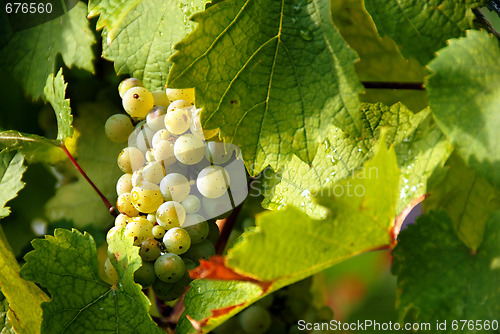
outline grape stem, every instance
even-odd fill
[[[216,223],[218,226],[220,231],[220,235],[218,239],[215,244],[216,254],[221,256],[226,246],[231,232],[234,226],[241,211],[243,204],[241,204],[232,211],[230,215],[226,218],[217,220]]]
[[[112,216],[115,217],[118,215],[116,209],[112,206],[108,200],[91,180],[83,170],[75,159],[70,152],[69,152],[64,143],[61,143],[61,148],[64,152],[71,162],[79,172],[97,193]]]

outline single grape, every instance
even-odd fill
[[[124,227],[127,225],[128,221],[129,218],[130,220],[130,217],[124,214],[120,213],[115,219],[115,227]]]
[[[120,153],[118,157],[118,165],[121,170],[125,173],[129,173],[130,174],[134,171],[143,167],[145,163],[144,155],[138,148],[134,147],[125,147]]]
[[[162,140],[167,140],[173,143],[175,142],[175,140],[177,137],[172,134],[167,130],[165,129],[161,129],[154,134],[152,141],[153,148],[155,148],[156,147],[158,142]]]
[[[132,185],[131,178],[132,180],[132,175],[127,173],[128,174],[123,174],[118,180],[116,186],[116,191],[118,196],[124,193],[129,192],[130,192],[133,187]]]
[[[226,163],[231,157],[234,150],[234,145],[230,144],[226,144],[213,141],[207,142],[205,155],[207,159],[213,164],[217,164],[218,165]]]
[[[141,243],[140,247],[139,254],[143,260],[144,261],[155,261],[161,254],[161,250],[158,241],[153,238],[148,238]]]
[[[183,255],[183,257],[191,260],[195,262],[195,263],[199,263],[200,259],[208,260],[210,257],[215,255],[215,247],[213,243],[208,240],[203,240],[202,242],[195,244],[191,245],[191,246]]]
[[[154,152],[155,160],[163,165],[166,170],[168,166],[174,164],[177,160],[174,153],[174,144],[167,140],[160,140],[156,145],[154,148]]]
[[[152,230],[152,233],[155,239],[162,239],[166,232],[166,230],[163,226],[159,225],[155,225]]]
[[[113,142],[118,143],[126,142],[129,136],[134,129],[133,125],[130,119],[127,115],[121,114],[117,114],[110,116],[107,120],[105,124],[105,133],[109,140]]]
[[[115,233],[121,232],[120,231],[124,228],[120,226],[113,226],[113,227],[109,229],[106,236],[106,240],[108,244],[110,243],[111,239]]]
[[[148,126],[154,131],[156,132],[165,129],[165,124],[164,119],[167,112],[167,110],[164,106],[158,105],[151,109],[146,117],[146,121]]]
[[[132,205],[131,193],[124,193],[119,196],[118,195],[117,204],[116,203],[118,211],[130,217],[134,217],[138,215],[140,213],[139,212],[133,204]]]
[[[133,188],[131,192],[131,203],[135,206],[137,210],[143,213],[154,213],[163,202],[163,198],[158,185],[145,181],[141,185]]]
[[[138,132],[136,138],[136,145],[135,145],[140,151],[145,153],[146,152],[151,148],[152,148],[152,139],[155,133],[147,124],[143,124]]]
[[[179,281],[183,276],[185,272],[185,264],[181,257],[176,254],[170,253],[166,253],[157,258],[154,265],[154,269],[156,274],[159,279],[165,282],[169,283],[173,283]]]
[[[226,193],[220,197],[214,199],[202,197],[201,201],[202,203],[203,215],[207,220],[212,218],[221,219],[227,217],[233,209],[228,193]]]
[[[134,281],[139,284],[144,288],[151,286],[156,280],[156,277],[153,263],[143,261],[143,262],[140,268],[135,271],[134,276]]]
[[[188,195],[182,202],[181,204],[183,205],[185,209],[187,214],[194,214],[198,212],[200,210],[201,206],[201,202],[199,198],[197,196],[193,195]]]
[[[123,98],[124,94],[131,88],[136,87],[142,87],[144,86],[142,81],[136,78],[128,78],[126,79],[125,79],[119,84],[118,89],[120,97]]]
[[[116,270],[111,263],[109,258],[106,258],[105,262],[104,263],[104,268],[105,278],[106,282],[107,282],[112,285],[117,283],[118,279],[118,275]]]
[[[135,118],[144,119],[154,104],[154,100],[153,96],[150,91],[143,87],[133,87],[127,90],[122,99],[122,104],[124,109],[130,116]]]
[[[151,148],[147,150],[145,154],[145,158],[147,162],[152,162],[156,161],[154,156],[154,152],[153,148]]]
[[[219,227],[218,226],[215,221],[216,220],[209,220],[207,222],[209,229],[207,240],[208,240],[214,244],[216,243],[219,237],[220,233]]]
[[[193,105],[189,102],[185,100],[180,99],[178,100],[172,101],[169,105],[167,109],[167,114],[177,109],[185,109],[187,112],[188,110],[187,109],[192,107]],[[188,114],[190,116],[191,116],[189,112]]]
[[[133,188],[141,186],[143,184],[144,180],[142,173],[143,173],[143,168],[142,168],[133,172],[131,178],[131,183]]]
[[[256,305],[252,305],[246,309],[238,316],[241,326],[245,332],[255,334],[259,334],[264,333],[268,329],[271,324],[271,316],[269,312],[265,309],[261,307]]]
[[[167,96],[169,101],[172,102],[178,100],[184,100],[191,104],[195,104],[195,92],[194,88],[177,89],[173,88],[166,88],[166,94]]]
[[[184,133],[189,129],[190,125],[190,117],[188,113],[185,109],[174,109],[167,113],[164,120],[166,129],[173,134],[180,135]]]
[[[151,183],[158,184],[161,182],[165,175],[163,166],[159,163],[155,161],[156,162],[151,162],[146,164],[146,165],[143,169],[142,175],[144,180]]]
[[[154,213],[149,213],[148,215],[147,213],[146,219],[152,223],[153,224],[157,223],[156,222],[156,214]]]
[[[157,106],[161,106],[165,108],[167,108],[168,107],[170,103],[165,91],[163,90],[155,90],[157,91],[153,91],[152,93],[154,100],[154,105]]]
[[[124,235],[127,237],[133,237],[134,241],[134,245],[138,246],[145,240],[153,237],[152,233],[152,229],[153,225],[146,218],[140,217],[133,217],[126,226]]]
[[[174,147],[174,154],[178,161],[184,164],[189,165],[193,165],[198,163],[203,160],[205,153],[205,148],[204,141],[200,138],[192,134],[184,134],[178,138],[175,142]]]
[[[160,185],[160,189],[164,199],[168,201],[174,200],[172,201],[180,202],[184,200],[188,196],[190,192],[190,187],[189,182],[185,176],[181,174],[177,173],[170,173],[161,180]]]
[[[165,301],[172,301],[177,299],[183,295],[187,285],[183,278],[177,282],[173,283],[167,283],[162,281],[162,280],[157,279],[152,286],[153,290],[158,298]]]
[[[158,209],[156,214],[157,222],[161,225],[167,229],[170,229],[174,227],[180,227],[184,223],[186,215],[184,207],[178,202],[172,201],[167,201],[161,205]]]
[[[229,187],[230,180],[229,179],[229,175],[223,167],[215,165],[211,165],[203,169],[199,174],[196,182],[199,192],[204,196],[212,199],[217,198],[221,196],[226,192]]]
[[[184,253],[188,250],[191,245],[191,240],[190,236],[188,232],[181,228],[172,228],[166,232],[163,238],[163,242],[168,252],[180,255]]]
[[[186,232],[190,235],[192,244],[197,244],[201,242],[207,238],[209,231],[209,226],[202,216],[196,214],[186,215],[186,219],[182,227]]]

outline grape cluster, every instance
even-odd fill
[[[111,116],[104,125],[107,138],[115,142],[128,142],[128,146],[123,149],[117,159],[118,166],[124,173],[117,182],[117,207],[120,213],[116,218],[115,225],[108,231],[108,239],[115,233],[124,229],[125,236],[133,237],[134,245],[139,246],[143,264],[135,273],[135,281],[145,287],[151,286],[160,299],[173,300],[181,296],[190,279],[187,271],[199,265],[199,259],[206,259],[215,254],[214,244],[219,234],[215,219],[228,214],[236,203],[231,191],[233,182],[232,177],[240,179],[231,169],[231,162],[239,156],[235,146],[223,144],[216,139],[205,141],[213,137],[218,131],[203,131],[200,124],[200,110],[194,106],[194,89],[168,89],[149,92],[138,79],[130,78],[120,82],[119,91],[124,109],[128,115],[118,114]],[[110,281],[117,281],[109,259],[104,268]]]
[[[214,334],[290,334],[309,333],[300,330],[298,324],[298,320],[303,320],[308,323],[327,322],[333,319],[333,311],[327,306],[317,308],[312,303],[313,298],[310,290],[312,283],[312,277],[291,285],[263,298],[263,299],[244,310],[236,316],[231,318],[213,331]],[[323,332],[314,330],[310,333],[318,334]]]

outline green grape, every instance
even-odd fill
[[[166,108],[162,106],[154,106],[150,111],[146,117],[146,121],[148,126],[154,131],[157,132],[162,130],[165,129],[165,124],[164,119],[167,112]]]
[[[174,154],[178,161],[184,164],[189,165],[193,165],[198,163],[203,160],[205,151],[204,141],[200,138],[192,134],[184,134],[178,138],[175,142],[174,147]]]
[[[167,201],[161,205],[158,209],[156,214],[157,222],[168,230],[169,229],[175,227],[180,227],[184,223],[186,216],[185,210],[183,206],[179,202],[171,201]]]
[[[205,138],[203,130],[201,125],[200,114],[201,109],[196,109],[193,105],[192,107],[187,110],[189,111],[191,115],[190,132],[197,137],[202,138],[200,139],[205,140]]]
[[[181,257],[176,254],[170,253],[166,253],[157,258],[154,265],[154,269],[156,274],[159,279],[165,282],[169,283],[173,283],[179,281],[183,276],[185,272],[185,264]]]
[[[105,281],[112,285],[117,283],[118,279],[118,275],[116,270],[111,263],[109,258],[106,258],[104,265]]]
[[[138,215],[140,213],[132,203],[131,197],[131,193],[124,193],[119,196],[118,195],[117,204],[116,203],[118,211],[130,217],[134,217]]]
[[[226,163],[231,157],[234,150],[234,145],[221,143],[213,141],[208,141],[206,146],[205,157],[213,164],[218,164],[218,165]]]
[[[188,250],[191,245],[191,240],[189,234],[184,229],[176,227],[171,229],[167,231],[163,238],[163,242],[168,252],[180,255],[184,253]]]
[[[143,260],[144,261],[154,261],[161,255],[161,251],[160,246],[158,241],[153,238],[148,238],[141,243],[140,247],[139,254]],[[153,235],[154,237],[154,232]]]
[[[178,100],[184,100],[191,104],[195,104],[195,92],[194,88],[177,89],[171,88],[166,88],[166,94],[168,98],[169,101],[172,102]]]
[[[142,81],[136,78],[129,78],[125,79],[119,84],[118,89],[120,97],[121,98],[123,98],[124,94],[131,88],[136,87],[142,87],[144,86]]]
[[[226,193],[230,183],[229,176],[227,172],[223,167],[215,165],[211,165],[203,169],[199,174],[197,178],[196,183],[198,189],[201,194],[206,197],[212,199],[221,197],[225,193]]]
[[[140,268],[135,271],[134,276],[134,281],[139,284],[144,288],[151,286],[156,280],[156,277],[153,263],[143,261],[143,262]]]
[[[151,148],[152,148],[152,139],[155,133],[147,124],[142,124],[137,132],[135,137],[136,141],[135,145],[140,151],[145,153],[146,152]]]
[[[170,103],[166,93],[165,90],[155,90],[157,91],[153,91],[152,93],[154,100],[154,105],[157,106],[161,106],[165,108],[167,108],[168,107]]]
[[[208,260],[210,257],[215,255],[215,247],[213,243],[208,240],[205,240],[201,242],[196,244],[191,245],[191,246],[183,255],[183,257],[191,260],[195,262],[196,263],[198,263],[200,259]]]
[[[133,188],[141,186],[144,181],[143,175],[142,174],[143,170],[142,168],[137,170],[132,173],[131,182]]]
[[[118,143],[126,142],[129,136],[134,129],[134,127],[130,119],[127,115],[121,114],[117,114],[110,116],[107,120],[105,124],[105,133],[109,140],[113,142]]]
[[[180,202],[184,200],[188,196],[190,192],[190,187],[189,182],[185,176],[181,174],[177,173],[170,173],[161,180],[160,185],[160,189],[164,199],[168,201],[174,200],[172,201]]]
[[[115,233],[119,232],[124,228],[120,226],[113,226],[113,227],[109,229],[107,233],[106,238],[108,244],[110,243],[111,239]]]
[[[153,148],[155,148],[158,142],[162,140],[167,140],[172,142],[176,142],[175,141],[176,136],[175,136],[165,129],[161,129],[154,134],[152,141]]]
[[[183,280],[173,283],[167,283],[157,279],[152,286],[153,290],[158,298],[165,301],[172,301],[177,299],[182,296],[182,295],[186,289],[187,284]]]
[[[192,106],[192,104],[185,100],[179,99],[171,102],[170,103],[167,109],[167,115],[170,111],[171,112],[178,109],[186,109]]]
[[[201,202],[199,198],[197,196],[193,195],[188,195],[182,202],[181,204],[183,205],[185,209],[187,214],[194,214],[198,212],[200,210],[201,206]]]
[[[201,242],[207,238],[209,231],[209,225],[202,216],[195,214],[186,215],[186,219],[182,227],[189,235],[191,238],[191,244],[197,244]]]
[[[134,241],[134,245],[138,246],[144,241],[149,238],[153,238],[152,231],[153,224],[149,222],[146,218],[140,217],[131,218],[125,228],[125,233],[124,233],[126,237],[133,237]]]
[[[170,105],[168,109],[167,113],[164,119],[165,127],[169,132],[175,135],[180,135],[186,132],[190,128],[190,124],[191,118],[188,111],[184,109],[176,107],[171,107],[175,105],[180,101],[176,101]]]
[[[115,219],[115,227],[124,227],[127,225],[128,221],[129,218],[130,220],[130,217],[124,214],[120,213]]]
[[[155,225],[152,230],[152,233],[155,239],[162,239],[166,232],[166,230],[163,226],[159,225]]]
[[[118,165],[121,170],[125,173],[131,174],[134,171],[143,167],[145,163],[144,155],[138,148],[134,147],[125,147],[120,153],[118,157]]]
[[[219,238],[220,232],[219,228],[215,221],[216,220],[209,220],[207,222],[209,229],[208,235],[206,239],[215,244]]]
[[[146,213],[152,213],[156,211],[160,206],[163,202],[163,198],[159,186],[150,182],[144,181],[141,185],[133,188],[130,194],[132,203],[139,212]]]
[[[143,87],[132,87],[123,95],[122,100],[122,104],[124,109],[130,116],[135,118],[144,119],[154,104],[154,100],[153,96],[150,91]]]
[[[269,312],[265,309],[261,307],[256,305],[252,305],[240,313],[238,317],[241,326],[245,332],[254,334],[258,334],[263,333],[270,327],[271,323],[271,316]]]
[[[167,140],[161,140],[156,143],[156,146],[153,148],[154,152],[155,160],[163,165],[164,168],[167,169],[167,166],[174,164],[177,160],[174,153],[174,144],[171,142]]]
[[[154,162],[156,161],[154,156],[154,152],[153,148],[151,148],[146,151],[145,156],[147,162]]]
[[[148,215],[147,213],[146,219],[152,223],[153,224],[157,223],[156,222],[156,214],[154,213],[149,213]]]
[[[231,203],[228,193],[226,193],[222,196],[214,199],[204,197],[203,196],[201,200],[204,213],[204,217],[208,219],[215,218],[220,219],[226,217],[230,212],[233,209]]]
[[[161,182],[165,175],[163,165],[162,167],[161,163],[154,161],[156,162],[152,162],[145,164],[147,165],[143,168],[142,175],[144,180],[151,183],[158,184]]]
[[[127,173],[128,174],[124,174],[118,179],[116,187],[116,191],[118,196],[124,193],[130,192],[133,188],[131,180],[132,179],[132,175]]]

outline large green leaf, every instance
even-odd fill
[[[97,27],[99,29],[103,28],[103,57],[115,62],[115,69],[118,74],[128,74],[134,77],[142,79],[146,87],[151,90],[164,89],[171,63],[166,60],[174,53],[172,48],[174,44],[184,38],[193,28],[193,23],[187,19],[192,13],[203,10],[206,0],[200,0],[189,1],[185,0],[137,0],[129,1],[95,0],[89,2],[89,16],[100,15]]]
[[[12,252],[0,225],[0,287],[9,304],[9,308],[7,316],[16,333],[25,334],[36,334],[40,333],[40,325],[42,321],[42,314],[41,303],[48,300],[47,296],[33,283],[26,281],[20,277],[20,268],[18,263]]]
[[[181,88],[196,87],[196,105],[203,108],[202,125],[206,128],[220,128],[223,139],[239,146],[251,175],[256,175],[268,165],[277,171],[295,155],[307,162],[312,162],[319,145],[326,137],[332,122],[352,134],[359,135],[361,130],[358,95],[363,89],[356,77],[353,66],[356,56],[343,40],[331,20],[329,0],[310,0],[298,2],[267,0],[227,0],[212,6],[191,18],[198,24],[193,32],[184,40],[174,47],[180,51],[170,58],[174,63],[169,75],[168,86]]]
[[[470,30],[466,37],[450,41],[450,45],[438,52],[437,58],[428,65],[434,73],[428,78],[426,85],[429,91],[430,105],[437,122],[444,132],[458,147],[459,152],[469,166],[474,168],[484,177],[495,185],[500,186],[500,144],[500,131],[500,115],[499,111],[500,99],[500,52],[498,40],[484,31],[476,31]]]
[[[33,244],[34,250],[25,256],[26,263],[21,270],[23,277],[47,288],[51,295],[51,301],[42,304],[43,314],[42,333],[135,333],[139,334],[162,333],[149,316],[149,301],[141,291],[141,286],[134,283],[132,274],[142,264],[138,252],[138,248],[133,246],[131,238],[124,240],[123,234],[116,233],[110,242],[110,250],[116,253],[112,260],[118,271],[118,283],[112,286],[104,282],[98,275],[98,263],[95,243],[91,236],[74,230],[57,229],[54,236],[47,236],[43,239],[34,239]]]
[[[22,154],[15,151],[3,150],[0,153],[0,219],[10,215],[10,209],[6,205],[7,202],[16,197],[18,192],[25,186],[21,179],[24,172],[25,172],[26,168],[23,164],[24,158]]]
[[[446,165],[447,171],[445,177],[429,187],[431,195],[424,203],[425,211],[442,209],[446,210],[452,221],[455,229],[459,237],[466,246],[473,250],[477,250],[483,239],[485,225],[488,219],[493,212],[500,209],[500,192],[489,184],[486,180],[477,175],[475,171],[465,165],[462,159],[456,155],[452,155]]]
[[[204,332],[218,325],[227,318],[261,297],[284,286],[300,280],[359,253],[386,246],[391,243],[390,232],[396,212],[398,196],[399,170],[393,148],[388,149],[385,140],[380,140],[377,151],[372,160],[365,163],[364,169],[338,184],[343,190],[342,194],[330,191],[329,196],[326,188],[320,200],[328,211],[326,220],[314,220],[292,206],[282,211],[269,212],[258,216],[256,222],[257,228],[244,233],[241,241],[228,251],[226,264],[240,274],[250,277],[269,287],[263,291],[246,283],[234,284],[230,282],[206,281],[193,283],[191,290],[187,295],[185,302],[188,315],[206,325]],[[222,299],[216,299],[212,302],[200,305],[199,300],[214,295],[214,291],[222,288],[227,289]],[[195,303],[200,310],[194,311],[194,306],[189,303]],[[226,310],[221,314],[212,310]]]
[[[107,118],[118,111],[109,105],[101,103],[84,104],[77,108],[79,117],[75,121],[75,126],[81,135],[77,144],[78,163],[94,183],[113,205],[116,200],[116,182],[122,173],[115,162],[124,144],[112,143],[106,136],[104,132],[104,125]],[[73,221],[77,227],[85,226],[91,224],[103,227],[111,223],[113,219],[97,194],[82,176],[78,175],[76,181],[64,185],[56,190],[56,195],[46,204],[46,214],[50,220],[55,221],[63,217]]]
[[[402,53],[408,58],[414,57],[423,65],[427,64],[433,57],[435,52],[446,45],[448,39],[461,36],[466,29],[473,27],[474,14],[471,9],[482,6],[486,1],[482,0],[382,0],[365,0],[366,8],[372,17],[380,34],[389,36],[396,41],[401,48]]]
[[[417,224],[408,228],[399,235],[400,240],[394,251],[393,273],[398,275],[399,306],[400,318],[412,322],[429,322],[433,324],[447,320],[449,333],[452,320],[462,320],[497,320],[500,313],[500,272],[498,264],[500,257],[500,211],[491,215],[485,229],[483,242],[476,251],[472,251],[462,243],[455,233],[453,223],[448,215],[442,212],[433,212],[418,219]],[[495,331],[462,330],[460,322],[459,333],[492,333]]]
[[[66,158],[65,154],[60,148],[60,142],[56,140],[52,140],[38,135],[22,133],[17,131],[12,130],[10,131],[4,131],[0,132],[0,148],[19,149],[25,157],[28,163],[40,162],[42,161],[51,164],[53,164]]]
[[[397,104],[390,107],[379,104],[363,104],[362,111],[363,119],[362,138],[352,137],[337,129],[331,131],[326,140],[319,148],[315,158],[310,166],[296,157],[289,163],[276,175],[266,170],[262,175],[262,188],[265,198],[263,205],[271,209],[279,209],[287,205],[294,205],[311,216],[318,218],[325,217],[325,210],[316,204],[312,199],[323,187],[331,186],[334,190],[338,188],[335,183],[347,177],[360,167],[364,161],[372,156],[375,142],[379,137],[381,129],[386,128],[388,132],[387,142],[395,145],[398,163],[403,172],[400,181],[400,199],[398,205],[398,213],[415,198],[425,194],[426,180],[437,166],[442,165],[451,151],[451,145],[433,123],[427,110],[414,114],[401,104]]]
[[[65,14],[53,20],[29,29],[20,31],[13,34],[9,41],[0,51],[0,66],[8,71],[14,79],[21,84],[26,93],[37,99],[42,96],[47,77],[54,72],[57,55],[61,54],[65,64],[69,67],[75,66],[93,72],[93,59],[92,46],[95,42],[94,36],[88,25],[86,17],[86,6],[80,2],[76,6]]]
[[[67,137],[72,137],[73,133],[72,123],[73,117],[71,113],[70,103],[69,99],[65,99],[65,95],[67,83],[65,83],[61,68],[55,76],[51,73],[47,79],[44,91],[45,97],[54,109],[56,116],[58,127],[58,131],[57,140],[64,141]]]

